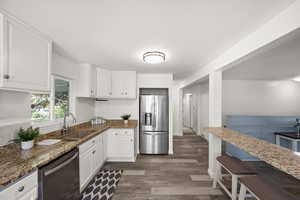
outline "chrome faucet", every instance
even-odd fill
[[[76,120],[75,115],[70,112],[65,112],[64,115],[63,122],[63,126],[61,130],[61,134],[63,135],[67,133],[69,129],[69,127],[67,127],[67,123],[65,122],[68,120],[66,120],[68,116],[71,116],[74,124],[76,123]]]

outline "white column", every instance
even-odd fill
[[[221,127],[222,125],[222,71],[217,71],[209,74],[209,126],[212,127]],[[222,142],[218,137],[217,137],[211,134],[209,134],[209,166],[208,173],[212,179],[216,174],[215,170],[215,166],[216,158],[217,157],[222,154],[221,153],[222,149],[221,150]]]

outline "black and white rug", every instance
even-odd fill
[[[121,170],[109,170],[103,169],[102,171],[101,169],[88,185],[82,193],[82,197],[81,200],[111,200],[114,193],[117,187],[117,185],[121,177],[123,171]]]

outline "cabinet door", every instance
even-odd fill
[[[20,200],[36,200],[38,196],[37,193],[38,188],[36,187],[32,188],[32,189],[21,196],[15,199]]]
[[[50,77],[51,55],[51,43],[37,33],[19,23],[14,21],[6,18],[5,23],[4,35],[6,36],[4,49],[6,60],[4,64],[3,74],[5,79],[3,83],[3,87],[15,89],[27,90],[40,91],[50,91]]]
[[[115,98],[124,98],[123,83],[123,79],[124,79],[123,75],[121,71],[112,71],[112,97]]]
[[[118,141],[118,137],[120,133],[116,130],[112,129],[111,131],[110,129],[110,132],[107,137],[108,140],[107,145],[107,157],[110,158],[118,157],[119,146]]]
[[[102,135],[103,135],[103,157],[104,163],[107,159],[108,155],[107,151],[108,153],[108,135],[110,130],[106,130]]]
[[[99,68],[97,68],[97,95],[98,97],[107,98],[111,96],[112,95],[111,80],[111,71]]]
[[[92,66],[90,68],[90,73],[89,78],[90,76],[89,80],[90,78],[90,96],[92,97],[96,97],[97,95],[97,75],[96,68]]]
[[[111,129],[111,133],[108,136],[108,157],[111,158],[116,158],[120,159],[124,158],[125,159],[132,158],[134,155],[134,141],[133,134],[131,134],[131,130],[129,129]]]
[[[86,185],[88,181],[92,175],[93,171],[93,153],[91,153],[95,150],[94,148],[90,148],[90,149],[81,154],[80,155],[80,161],[79,159],[80,167],[79,165],[80,171],[80,186],[81,188]]]
[[[93,172],[94,172],[99,169],[102,165],[104,160],[103,155],[103,146],[102,135],[100,135],[96,137],[96,142],[97,140],[96,144],[95,149],[93,152],[94,160],[93,164],[94,164],[93,168]]]
[[[125,71],[121,73],[123,73],[123,77],[126,77],[123,80],[123,94],[125,98],[136,98],[136,84],[137,86],[136,79],[136,72],[132,71]]]
[[[118,153],[120,157],[129,158],[134,156],[134,137],[133,130],[129,129],[122,129],[121,132],[119,139],[118,137],[118,142],[119,148],[118,148],[120,151]]]

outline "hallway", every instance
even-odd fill
[[[206,141],[200,137],[190,133],[188,133],[183,136],[174,137],[174,156],[139,156],[136,163],[106,163],[105,168],[123,169],[124,171],[117,190],[113,200],[144,200],[148,199],[155,200],[223,200],[228,199],[219,189],[215,190],[211,188],[212,182],[207,174],[208,164],[208,145]]]

